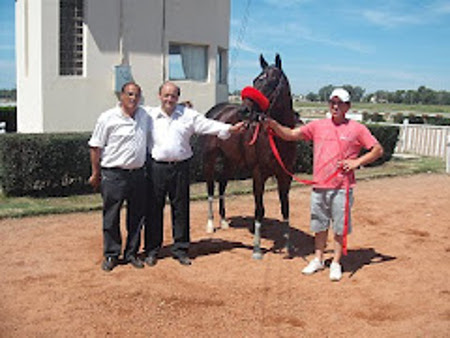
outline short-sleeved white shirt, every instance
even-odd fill
[[[145,107],[151,117],[152,122],[150,148],[152,158],[157,161],[182,161],[191,157],[193,153],[190,143],[190,139],[193,134],[207,134],[216,135],[223,140],[230,136],[229,130],[231,125],[207,118],[195,110],[179,105],[178,104],[173,113],[169,116],[159,107]]]
[[[150,118],[146,111],[140,107],[137,109],[133,118],[123,113],[119,104],[117,106],[101,114],[98,119],[92,135],[88,143],[90,147],[96,147],[101,148],[101,166],[107,168],[119,167],[125,169],[134,169],[142,167],[145,164],[151,124]]]

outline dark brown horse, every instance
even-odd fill
[[[261,120],[261,112],[253,108],[249,109],[245,106],[223,103],[215,106],[208,111],[207,117],[229,123],[245,120],[249,120],[249,128],[241,134],[234,134],[225,141],[212,136],[206,136],[203,142],[203,154],[204,172],[207,184],[209,207],[207,232],[214,232],[213,217],[213,211],[214,181],[219,181],[219,210],[222,228],[228,228],[228,223],[225,217],[225,190],[228,181],[238,169],[245,169],[251,172],[253,180],[253,190],[255,205],[254,242],[253,258],[261,260],[262,256],[260,245],[261,225],[264,215],[263,195],[266,180],[271,176],[275,176],[277,180],[281,211],[286,228],[286,247],[289,255],[289,193],[291,182],[291,177],[285,173],[273,155],[270,145],[267,131],[261,127],[257,127]],[[292,105],[292,99],[289,82],[282,69],[280,56],[276,54],[275,64],[269,66],[261,54],[260,63],[263,71],[253,80],[253,86],[265,95],[271,102],[266,114],[286,126],[294,127],[296,118]],[[292,173],[296,155],[296,144],[276,138],[276,146],[287,169]],[[255,134],[255,129],[260,129],[255,142],[251,142]],[[221,162],[221,169],[217,171],[217,162],[219,158]]]

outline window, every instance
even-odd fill
[[[60,75],[83,75],[83,0],[60,0],[60,20],[59,45],[60,67],[59,71]]]
[[[223,84],[227,84],[227,52],[225,49],[219,48],[218,49],[216,60],[216,75],[217,83]]]
[[[207,77],[207,46],[199,46],[184,44],[169,43],[169,80],[185,80],[206,81]]]

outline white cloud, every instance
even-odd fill
[[[271,6],[285,8],[299,5],[313,1],[311,0],[268,0],[264,0],[265,3]]]
[[[401,15],[396,13],[392,13],[387,11],[373,10],[363,10],[362,15],[365,19],[374,24],[382,27],[389,28],[399,26],[405,24],[419,24],[423,22],[423,17],[412,15]]]
[[[232,49],[240,50],[252,53],[259,53],[260,49],[259,49],[256,47],[246,43],[242,41],[238,41],[233,38],[230,41],[230,49],[234,50]]]
[[[400,3],[395,2],[396,8],[386,6],[386,9],[364,9],[355,14],[361,16],[366,20],[375,25],[386,28],[393,28],[406,25],[420,25],[433,23],[438,18],[450,14],[450,3],[447,1],[440,1],[430,4],[425,3],[421,5],[411,6],[409,2],[405,3],[399,2]]]
[[[416,81],[424,77],[421,75],[396,69],[395,70],[382,68],[369,68],[333,66],[331,65],[321,65],[317,67],[322,71],[330,72],[335,73],[346,73],[354,75],[359,75],[374,76],[378,77],[383,78],[387,81],[392,79],[405,81]]]
[[[275,41],[279,44],[289,45],[290,44],[299,45],[299,40],[303,40],[312,42],[327,46],[338,47],[364,54],[368,54],[372,53],[374,49],[372,46],[356,41],[328,38],[312,32],[309,28],[302,26],[295,22],[283,24],[278,30],[274,30],[271,28],[266,29],[262,27],[256,32],[258,36],[264,36],[264,45],[271,45],[270,41]]]

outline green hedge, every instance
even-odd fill
[[[0,184],[5,195],[12,196],[21,196],[25,195],[38,196],[64,196],[76,194],[90,193],[93,189],[86,183],[91,171],[90,163],[88,141],[91,133],[65,134],[0,134]],[[385,150],[384,156],[372,165],[380,165],[391,158],[398,138],[399,128],[394,126],[368,125],[369,129],[381,143]],[[303,173],[312,173],[312,144],[308,142],[297,142],[297,157],[295,171]],[[191,163],[191,177],[193,182],[204,181],[202,166],[201,146],[200,137],[192,137],[192,143],[195,155]],[[238,172],[234,179],[241,179],[249,177],[249,173],[243,172]]]
[[[398,126],[390,126],[382,125],[372,124],[367,126],[371,132],[380,143],[384,149],[384,153],[382,157],[367,166],[375,166],[383,164],[391,159],[395,149],[397,143],[400,130]],[[365,153],[364,149],[361,153]]]
[[[3,193],[10,196],[32,195],[37,196],[63,196],[91,192],[92,190],[86,182],[90,174],[90,164],[88,143],[89,133],[82,134],[6,134],[0,135],[0,180]]]

